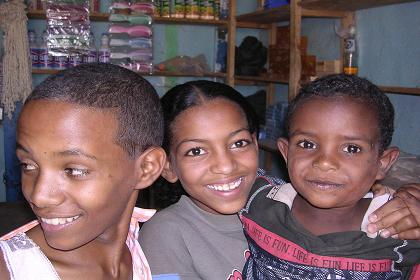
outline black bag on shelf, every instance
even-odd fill
[[[267,49],[256,37],[252,36],[246,36],[242,42],[239,47],[236,47],[235,52],[235,75],[257,76],[265,71],[264,65],[266,64],[267,60]]]

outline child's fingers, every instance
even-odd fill
[[[374,197],[386,194],[386,193],[390,193],[392,194],[396,191],[391,188],[381,184],[377,183],[376,183],[372,186],[371,191],[373,192],[374,196]]]
[[[404,201],[410,213],[410,221],[406,221],[407,227],[400,230],[398,234],[402,237],[399,238],[412,239],[416,239],[420,240],[420,191],[416,188],[411,188],[404,191],[400,191],[396,196]]]

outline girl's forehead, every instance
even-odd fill
[[[176,117],[170,128],[174,134],[182,133],[186,130],[191,132],[196,131],[200,131],[216,127],[220,130],[241,126],[239,127],[248,126],[246,117],[240,106],[233,102],[222,98],[214,99],[202,104],[191,107],[184,111]]]

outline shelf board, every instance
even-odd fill
[[[158,76],[179,77],[208,77],[223,78],[227,77],[225,73],[212,72],[208,72],[199,74],[185,73],[179,72],[159,71],[155,71],[152,73],[138,73],[144,76]],[[46,74],[48,75],[57,73],[61,70],[49,69],[32,69],[32,74]]]
[[[249,81],[257,83],[271,83],[288,84],[288,80],[279,79],[274,77],[266,76],[248,76],[236,75],[235,78],[235,80],[242,81]]]
[[[343,11],[354,11],[358,10],[371,8],[388,5],[397,4],[408,2],[413,2],[417,0],[351,0],[353,1],[345,0],[302,0],[301,7],[308,9],[330,10]]]
[[[202,25],[223,26],[227,26],[228,23],[227,20],[213,20],[193,19],[181,18],[159,17],[153,17],[153,23],[172,24],[197,25]],[[93,21],[108,22],[109,13],[103,13],[92,12],[90,15],[90,20]],[[46,19],[46,15],[44,10],[30,10],[27,14],[29,19]]]
[[[412,95],[420,95],[420,88],[418,87],[414,88],[406,87],[385,86],[379,86],[379,88],[383,91],[387,93],[405,94]]]
[[[301,4],[302,8],[302,17],[312,17],[335,18],[341,18],[346,16],[347,12],[387,5],[417,1],[415,0],[354,0],[350,1],[346,0],[302,0]],[[286,5],[275,8],[262,10],[237,16],[238,23],[255,23],[266,24],[283,21],[288,21],[290,18],[290,5]]]

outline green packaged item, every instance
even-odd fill
[[[148,15],[135,15],[115,14],[110,14],[109,21],[116,22],[129,22],[130,24],[141,25],[151,25],[152,23],[152,17]]]

